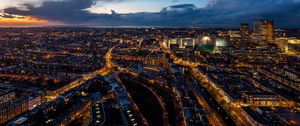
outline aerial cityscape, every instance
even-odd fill
[[[300,126],[300,0],[295,0],[182,0],[26,0],[22,1],[14,0],[0,0],[0,126],[177,126]]]

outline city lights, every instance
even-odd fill
[[[296,126],[300,124],[300,38],[299,9],[300,3],[295,0],[273,0],[272,3],[260,0],[190,0],[169,0],[165,1],[137,0],[128,1],[124,0],[30,0],[25,1],[9,0],[0,0],[0,126],[176,126]]]

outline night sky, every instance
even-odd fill
[[[55,25],[70,26],[150,26],[181,27],[193,26],[198,27],[238,27],[240,23],[250,23],[256,19],[273,19],[277,27],[288,28],[300,28],[300,0],[0,0],[0,26],[51,26]]]

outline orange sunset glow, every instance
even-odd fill
[[[0,21],[0,26],[27,26],[25,25],[31,26],[29,25],[45,24],[49,22],[46,20],[39,19],[30,17],[23,17],[21,18],[1,18]]]

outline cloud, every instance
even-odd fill
[[[32,6],[34,5],[28,4],[24,4],[23,6],[28,9],[26,10],[22,10],[18,8],[15,7],[9,8],[4,9],[4,12],[9,14],[13,14],[25,16],[30,16],[38,18],[45,19],[53,21],[59,21],[69,23],[81,23],[85,21],[94,17],[97,17],[97,15],[91,13],[83,9],[86,9],[90,7],[95,4],[95,0],[66,0],[64,1],[44,1],[41,6],[37,7]]]
[[[255,19],[265,18],[270,19],[274,19],[277,26],[284,27],[300,27],[299,21],[300,19],[300,4],[299,0],[209,0],[208,5],[202,8],[198,8],[192,4],[187,4],[175,5],[163,8],[160,12],[143,12],[137,13],[119,14],[112,10],[112,14],[97,14],[87,11],[87,9],[93,6],[97,2],[113,2],[111,1],[119,2],[123,0],[62,0],[58,1],[45,1],[38,7],[28,4],[22,5],[28,9],[24,11],[14,7],[4,9],[4,12],[8,14],[28,16],[54,21],[59,21],[71,25],[81,25],[100,26],[104,25],[115,26],[121,25],[134,26],[188,26],[211,27],[236,27],[243,22],[250,22]]]
[[[14,16],[9,14],[1,13],[0,14],[0,18],[17,18]]]
[[[222,18],[225,21],[230,21],[234,23],[243,22],[248,22],[254,19],[265,18],[271,19],[275,20],[275,23],[282,27],[289,27],[293,26],[300,27],[299,23],[296,22],[300,20],[300,3],[296,2],[300,0],[210,0],[210,2],[205,9],[210,11],[208,12],[213,13],[214,13],[213,19],[217,21],[221,21]]]
[[[196,8],[195,5],[191,4],[182,4],[178,5],[175,5],[168,7],[173,9],[184,8]]]

